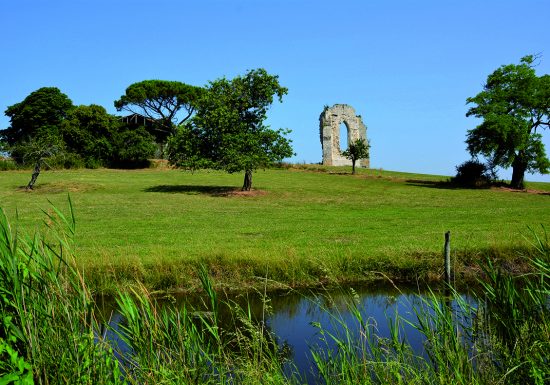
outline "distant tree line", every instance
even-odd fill
[[[104,108],[98,105],[87,105],[74,106],[70,98],[55,87],[43,87],[33,92],[20,102],[8,107],[4,114],[10,118],[11,126],[0,131],[0,138],[4,148],[18,164],[35,164],[39,162],[47,162],[53,166],[70,168],[77,167],[95,168],[100,167],[136,167],[142,165],[153,155],[156,148],[153,136],[142,127],[132,127],[122,122],[118,117],[108,114]]]
[[[145,118],[146,124],[140,125],[130,124],[119,117],[108,114],[104,108],[98,105],[74,106],[71,100],[56,87],[45,87],[34,91],[21,102],[8,107],[4,114],[10,118],[11,126],[0,131],[0,144],[18,164],[32,164],[39,173],[41,165],[48,162],[63,167],[137,167],[143,165],[157,150],[173,164],[188,169],[211,168],[234,172],[244,172],[243,190],[251,190],[253,171],[261,167],[266,167],[293,155],[291,141],[286,136],[290,130],[272,129],[264,123],[267,117],[267,112],[276,97],[280,102],[288,90],[279,84],[278,77],[267,73],[264,69],[256,69],[231,79],[222,78],[211,82],[206,87],[198,87],[175,81],[147,80],[132,84],[114,104],[118,111],[127,111]]]

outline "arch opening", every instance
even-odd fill
[[[349,129],[347,125],[348,124],[343,121],[342,121],[339,126],[339,147],[340,153],[348,149],[349,141]]]

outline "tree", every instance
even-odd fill
[[[96,167],[104,165],[111,159],[114,151],[113,137],[116,136],[120,124],[117,118],[107,113],[105,109],[101,106],[92,104],[88,106],[82,105],[76,107],[68,113],[67,117],[60,126],[60,132],[69,152],[77,154],[84,160],[86,167]]]
[[[16,144],[9,147],[10,151],[20,154],[23,154],[22,157],[21,163],[34,165],[31,179],[27,185],[25,190],[33,190],[34,186],[41,171],[43,164],[48,166],[48,160],[56,156],[63,156],[65,152],[65,149],[63,144],[59,137],[38,137],[27,141],[20,141]]]
[[[466,116],[473,116],[484,119],[482,123],[468,132],[466,143],[471,156],[475,156],[480,154],[488,158],[492,164],[506,168],[511,166],[513,170],[511,184],[512,188],[523,188],[525,172],[539,172],[543,174],[548,173],[550,168],[550,162],[546,155],[542,137],[538,130],[550,127],[550,75],[537,77],[533,64],[535,57],[531,55],[522,58],[520,64],[503,65],[488,76],[487,81],[482,92],[471,98],[467,98],[467,103],[476,105],[468,110]]]
[[[86,167],[113,166],[112,165],[130,167],[142,164],[149,157],[155,152],[154,139],[143,127],[131,129],[115,116],[108,114],[102,106],[96,105],[81,105],[70,111],[60,127],[60,131],[68,152],[78,154],[84,161]]]
[[[357,139],[349,145],[348,149],[342,152],[342,155],[352,161],[352,174],[355,174],[355,165],[357,160],[361,159],[365,159],[369,157],[370,144],[362,138]]]
[[[210,82],[198,102],[196,114],[190,122],[181,126],[169,142],[169,161],[177,166],[191,168],[203,168],[208,167],[225,170],[230,173],[244,171],[245,175],[242,190],[249,191],[252,186],[252,172],[259,167],[266,167],[294,154],[289,140],[284,136],[291,131],[285,130],[274,130],[263,124],[275,95],[282,103],[282,96],[287,93],[287,89],[279,84],[277,76],[270,75],[263,69],[256,69],[230,80],[223,78]]]
[[[13,146],[19,143],[28,142],[35,139],[58,136],[58,132],[59,126],[73,107],[72,101],[56,87],[43,87],[29,94],[23,101],[8,107],[4,114],[9,117],[11,123],[10,127],[4,130],[0,130],[0,141],[5,141],[8,146]],[[22,160],[14,157],[18,162]]]
[[[115,145],[115,150],[110,165],[113,166],[128,168],[142,167],[148,164],[148,159],[154,155],[156,147],[154,142],[154,138],[150,133],[146,131],[144,127],[139,127],[135,129],[125,129],[123,125],[122,128],[116,136],[114,141]]]
[[[126,90],[125,95],[122,95],[120,99],[115,101],[114,104],[118,111],[124,110],[144,116],[153,119],[156,123],[153,128],[153,134],[159,143],[164,144],[168,136],[174,133],[176,126],[180,125],[191,117],[195,109],[196,100],[200,97],[202,89],[199,87],[193,86],[177,81],[153,80],[146,80],[130,85]]]

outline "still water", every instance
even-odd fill
[[[425,302],[428,291],[415,288],[397,288],[390,286],[346,288],[345,289],[301,292],[296,291],[271,293],[266,297],[260,294],[244,294],[227,297],[222,300],[238,304],[246,310],[249,306],[254,319],[259,322],[264,322],[276,337],[279,346],[287,346],[290,358],[284,369],[289,373],[298,371],[302,380],[308,383],[315,383],[318,377],[313,362],[312,349],[335,349],[335,344],[331,341],[324,341],[317,325],[322,325],[323,329],[337,334],[343,331],[342,322],[359,338],[361,328],[357,319],[350,310],[354,305],[362,317],[372,328],[379,338],[390,338],[390,322],[398,318],[402,321],[399,324],[400,335],[407,340],[415,354],[426,357],[425,344],[425,337],[413,326],[407,322],[417,323],[417,312],[431,312]],[[203,301],[200,297],[176,296],[166,300],[166,306],[190,306],[197,310],[203,307]],[[106,309],[111,309],[110,326],[116,330],[122,318],[107,302]],[[124,351],[123,344],[114,333],[109,333],[109,339]],[[455,302],[442,300],[456,313],[460,312]],[[471,296],[463,295],[467,302],[474,304]],[[220,316],[229,309],[222,306],[220,310]]]

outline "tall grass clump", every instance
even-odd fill
[[[422,305],[415,307],[415,321],[408,320],[400,314],[394,314],[387,317],[390,333],[389,337],[382,338],[377,331],[377,324],[359,310],[352,296],[347,308],[353,316],[353,322],[346,322],[340,314],[331,314],[331,325],[314,324],[319,330],[321,344],[312,348],[312,353],[319,380],[326,384],[502,384],[548,384],[550,380],[550,362],[548,356],[550,348],[550,248],[546,232],[543,236],[534,235],[535,256],[527,258],[532,271],[528,274],[512,275],[488,259],[483,263],[484,278],[480,279],[481,289],[473,294],[470,301],[449,287],[445,296],[432,292],[419,298]],[[403,330],[405,323],[419,331],[424,341],[424,352],[414,352]]]
[[[550,361],[548,357],[550,350],[550,246],[545,229],[541,236],[533,232],[535,254],[527,260],[532,268],[530,273],[519,275],[510,274],[501,267],[497,267],[488,259],[484,266],[485,279],[481,281],[483,289],[478,299],[483,305],[478,313],[480,326],[480,350],[485,351],[485,355],[479,357],[478,362],[481,367],[491,366],[497,373],[509,379],[510,383],[547,384],[550,380]]]
[[[11,227],[4,212],[0,211],[0,383],[45,384],[69,383],[74,384],[119,383],[121,376],[118,363],[110,349],[95,332],[98,328],[94,315],[93,300],[73,263],[69,245],[75,229],[75,224],[71,205],[68,218],[53,206],[46,217],[48,232],[30,237],[21,235],[17,230]]]
[[[0,157],[0,171],[16,170],[18,167],[16,163],[13,160]]]
[[[231,302],[220,302],[204,267],[197,272],[207,296],[202,310],[195,310],[185,305],[181,308],[161,305],[143,288],[132,293],[119,293],[117,300],[118,306],[125,321],[118,328],[118,333],[126,345],[127,350],[124,356],[124,365],[128,371],[128,379],[135,383],[204,384],[284,384],[289,382],[283,373],[282,366],[283,360],[273,336],[264,323],[254,319],[250,310],[245,309]],[[219,309],[227,306],[225,317]]]
[[[457,295],[452,306],[458,310],[452,313],[450,304],[442,303],[440,295],[432,293],[420,298],[420,305],[415,308],[417,320],[412,322],[399,313],[387,314],[389,335],[384,337],[380,335],[377,322],[361,311],[353,300],[348,303],[348,309],[352,315],[353,322],[346,321],[340,314],[331,314],[331,326],[315,324],[319,331],[321,344],[311,348],[319,382],[326,384],[473,384],[478,382],[469,358],[469,348],[462,336],[464,313],[471,312],[469,303]],[[407,324],[417,329],[425,341],[424,352],[415,351],[404,330]]]

